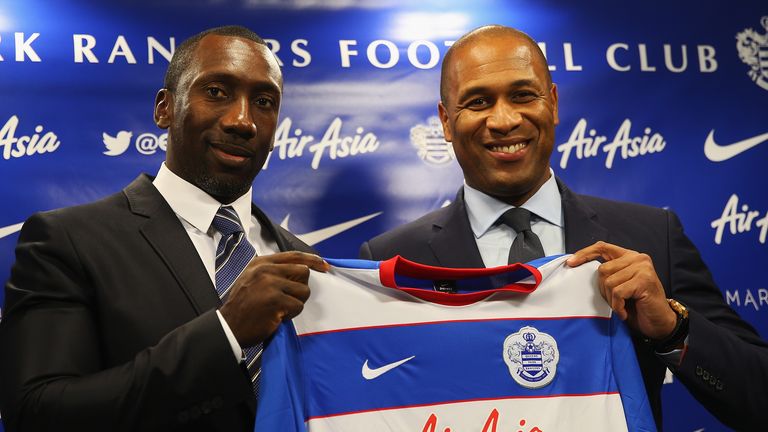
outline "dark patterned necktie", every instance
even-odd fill
[[[536,234],[532,232],[530,222],[531,214],[528,210],[521,208],[512,208],[505,212],[499,219],[503,223],[513,229],[517,234],[509,250],[508,261],[509,264],[520,262],[525,263],[544,256],[544,251],[539,238]]]
[[[239,218],[233,208],[228,206],[221,206],[213,220],[213,227],[222,234],[216,253],[216,290],[222,303],[224,302],[233,283],[239,276],[256,253],[252,245],[248,242]],[[243,349],[246,355],[246,364],[251,380],[254,394],[258,396],[259,378],[261,371],[262,342],[257,345]]]

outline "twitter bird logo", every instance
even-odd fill
[[[132,136],[132,132],[126,131],[120,131],[113,137],[106,133],[102,133],[103,143],[107,149],[107,150],[102,153],[109,156],[118,156],[125,152],[130,144],[130,140]]]

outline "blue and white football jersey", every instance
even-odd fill
[[[483,269],[449,269],[420,265],[398,257],[386,261],[328,260],[332,267],[328,273],[312,272],[309,283],[312,293],[302,313],[290,323],[283,323],[265,350],[256,424],[257,431],[382,431],[451,432],[655,431],[655,426],[627,327],[613,315],[597,289],[596,261],[572,269],[565,264],[566,256],[543,258],[530,263]]]

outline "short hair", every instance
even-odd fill
[[[551,86],[552,80],[546,57],[536,41],[527,34],[521,31],[511,27],[500,25],[487,25],[475,29],[460,37],[448,50],[445,55],[441,66],[440,93],[441,103],[446,104],[448,90],[446,86],[446,79],[449,72],[448,67],[456,50],[469,43],[475,38],[492,35],[510,35],[522,38],[528,42],[534,49],[534,55],[538,54],[543,61],[546,72],[547,83]]]
[[[245,27],[237,25],[227,25],[206,30],[195,35],[183,41],[176,49],[172,57],[164,77],[164,88],[171,91],[175,91],[182,73],[189,67],[193,53],[198,44],[205,36],[213,34],[222,36],[239,37],[253,41],[261,45],[268,46],[264,40],[254,32]]]

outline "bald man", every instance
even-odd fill
[[[398,255],[425,264],[447,267],[491,267],[507,264],[509,251],[518,233],[499,220],[510,208],[524,208],[530,213],[530,228],[540,243],[543,255],[574,253],[568,262],[572,267],[600,257],[599,280],[600,292],[615,312],[633,329],[636,352],[656,422],[661,430],[661,388],[667,367],[709,411],[725,424],[740,430],[757,430],[768,423],[768,344],[727,305],[696,248],[683,232],[681,222],[672,211],[575,194],[551,171],[550,160],[559,119],[557,86],[552,82],[545,57],[534,40],[520,31],[504,26],[485,26],[464,35],[448,51],[443,61],[438,109],[446,141],[451,142],[466,181],[452,204],[376,237],[361,246],[360,258],[382,260]]]

